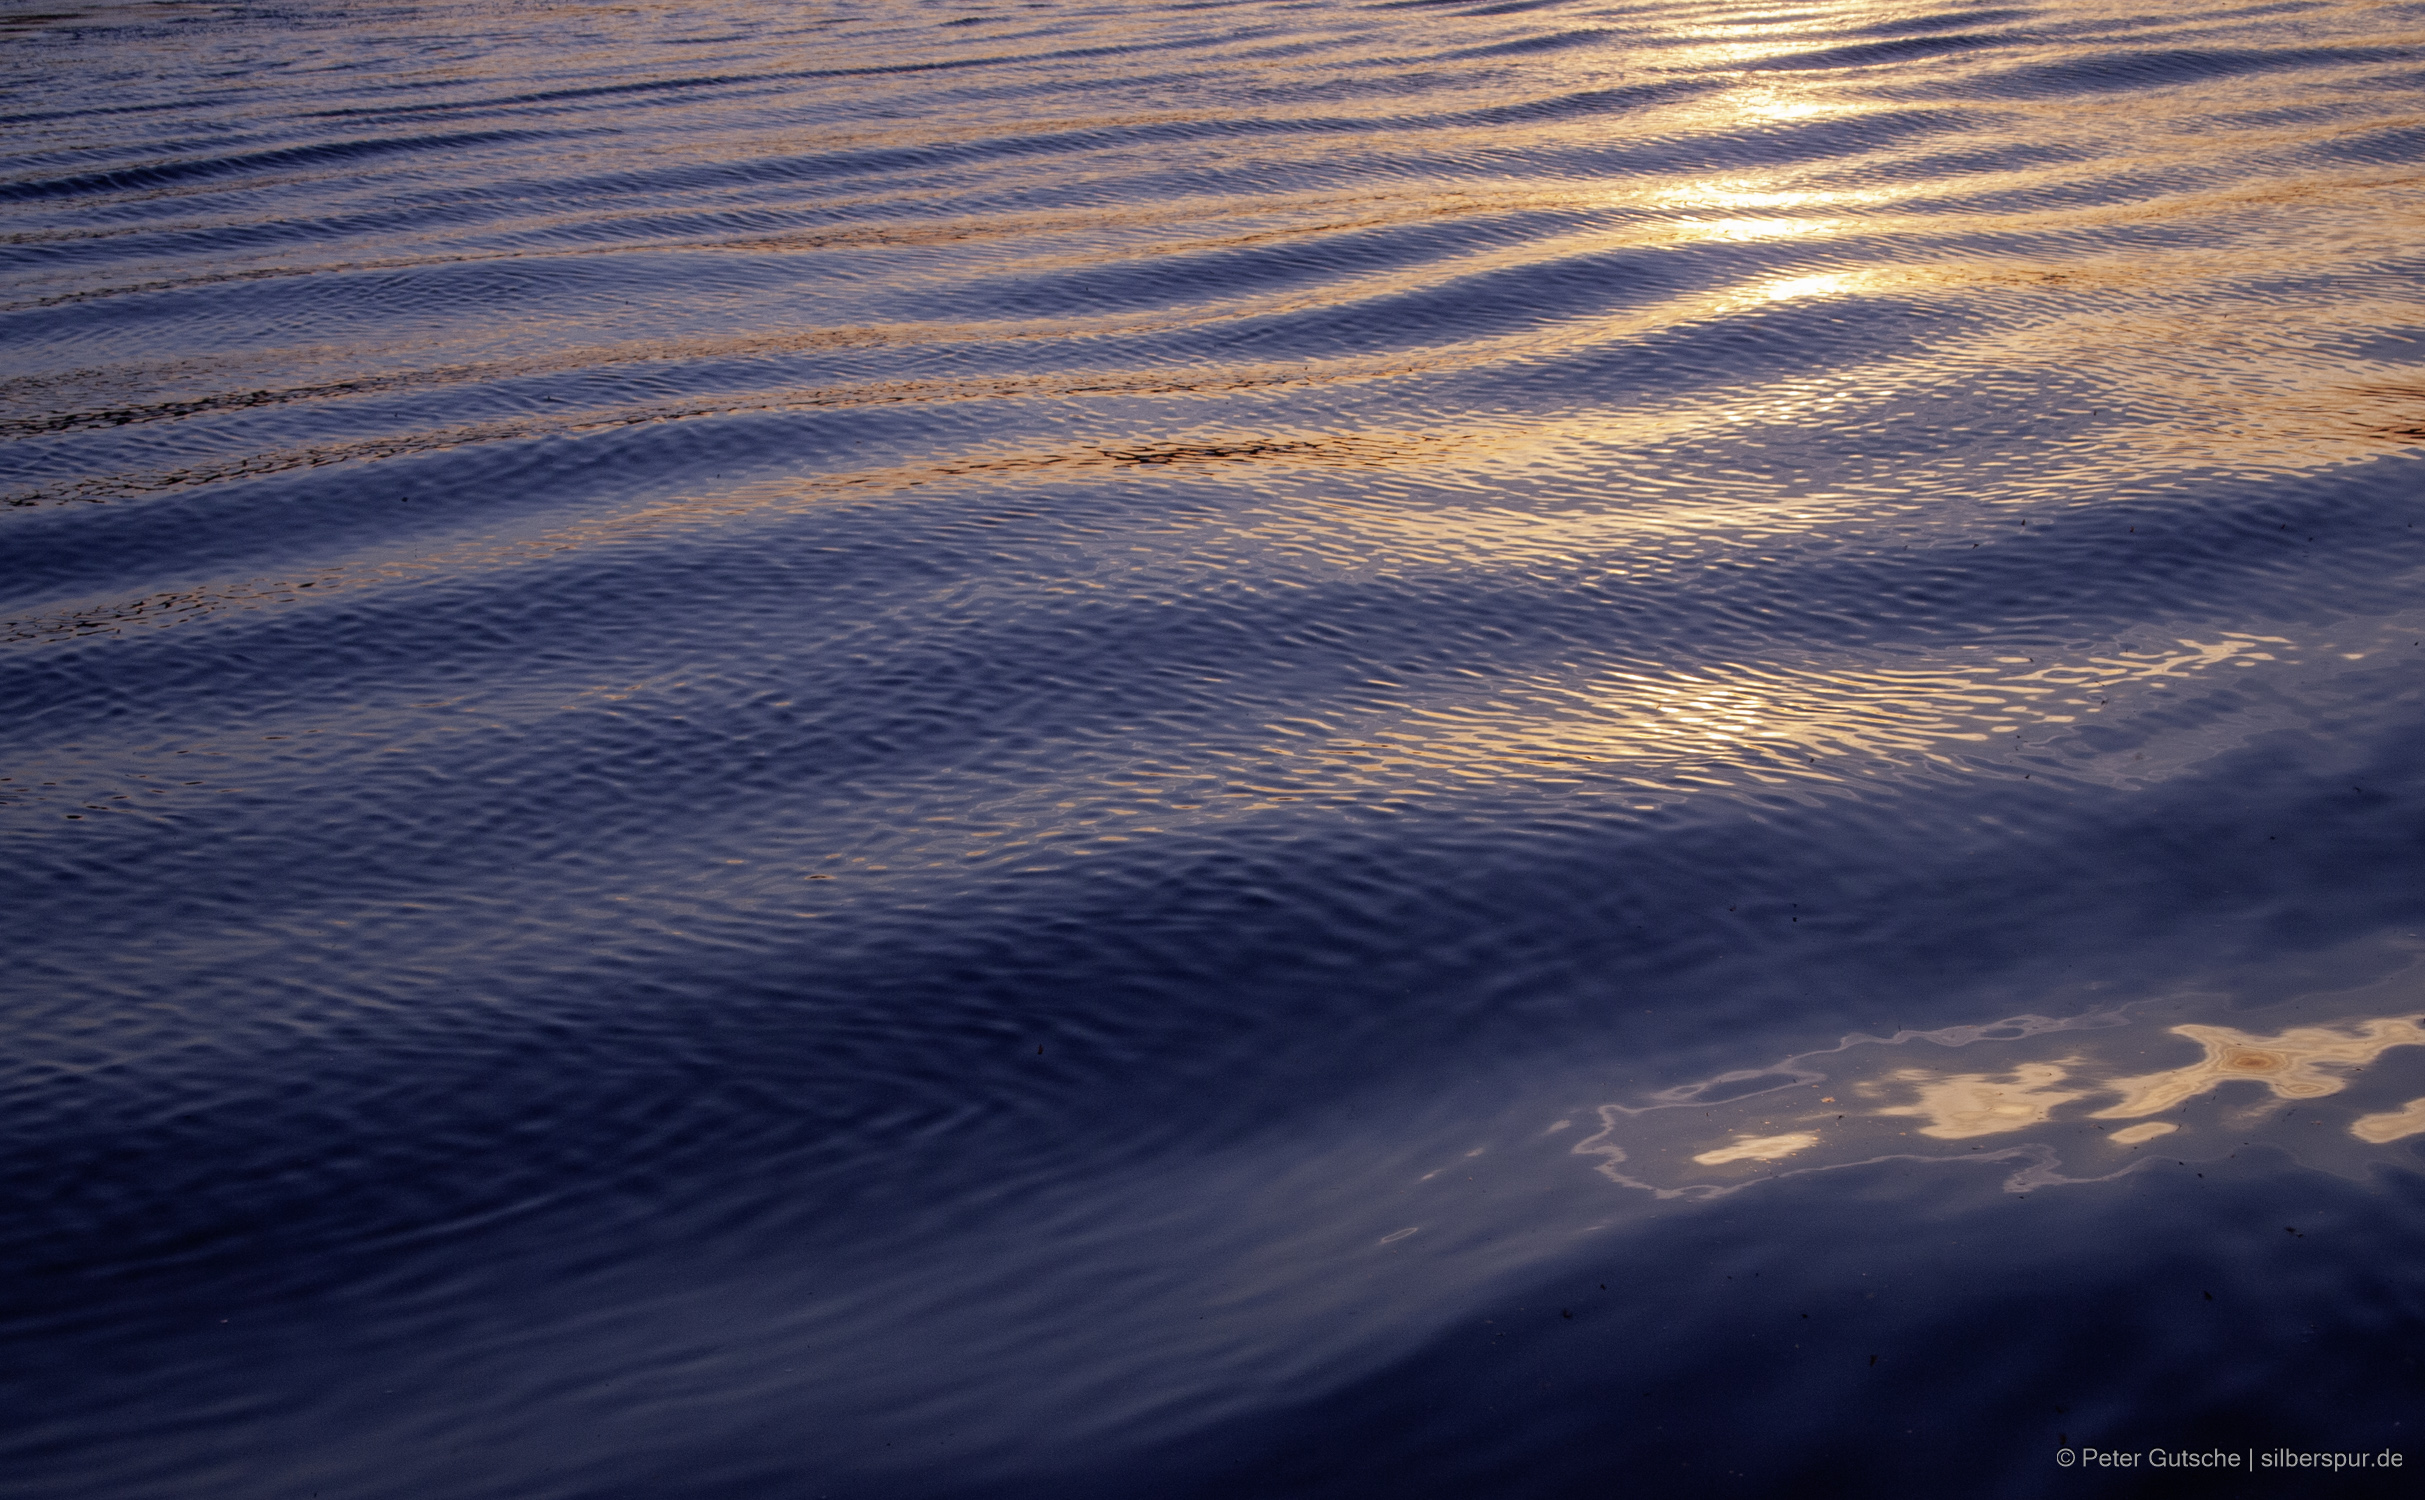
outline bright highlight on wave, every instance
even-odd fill
[[[2186,1167],[2259,1147],[2275,1147],[2312,1166],[2355,1176],[2387,1158],[2374,1149],[2425,1133],[2425,1097],[2385,1100],[2425,1087],[2425,1050],[2425,1018],[2417,1015],[2366,1017],[2264,1033],[2205,1023],[2153,1025],[2127,1008],[2064,1020],[2025,1015],[1986,1025],[1848,1038],[1836,1047],[1666,1090],[1638,1105],[1602,1104],[1599,1130],[1573,1147],[1612,1182],[1667,1198],[1719,1197],[1758,1181],[1867,1163],[1990,1161],[2010,1166],[2006,1190],[2106,1179],[2158,1163]],[[1914,1052],[1976,1048],[1991,1054],[1987,1066],[1964,1071],[1913,1061]],[[2195,1061],[2177,1061],[2186,1042],[2203,1050]]]

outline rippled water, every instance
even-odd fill
[[[1501,1496],[2161,1487],[2161,1474],[2058,1470],[2059,1447],[2400,1450],[2415,1464],[2425,1305],[2425,979],[2418,971],[2425,667],[2425,6],[1428,3],[54,4],[0,15],[0,557],[7,953],[0,1473],[39,1496]]]

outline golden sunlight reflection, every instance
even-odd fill
[[[1486,694],[1452,699],[1406,698],[1399,713],[1360,732],[1275,738],[1270,750],[1306,775],[1330,764],[1341,786],[1435,774],[1471,779],[1598,771],[1604,774],[1730,768],[1761,776],[1833,776],[1868,765],[1961,761],[2042,749],[2080,724],[2122,723],[2175,702],[2171,694],[2205,675],[2300,663],[2308,656],[2285,637],[2227,634],[2213,640],[2152,641],[2062,657],[1966,651],[1947,663],[1810,668],[1741,664],[1681,670],[1647,661],[1577,681],[1545,676],[1493,679]],[[2150,781],[2234,743],[2228,724],[2203,741],[2067,756],[2060,774],[2116,784]]]
[[[1899,1069],[1882,1082],[1872,1081],[1851,1085],[1853,1092],[1875,1099],[1897,1086],[1907,1087],[1918,1095],[1912,1102],[1876,1110],[1881,1116],[1911,1116],[1928,1120],[1919,1133],[1938,1139],[1963,1139],[2021,1129],[2046,1121],[2057,1107],[2083,1096],[2080,1091],[2052,1087],[2066,1076],[2063,1068],[2048,1064],[2027,1064],[2007,1075],[1967,1074],[1938,1077],[1923,1069]]]
[[[2369,1143],[2384,1144],[2425,1132],[2425,1097],[2410,1101],[2397,1110],[2363,1116],[2352,1125],[2352,1134]]]
[[[2353,1177],[2388,1159],[2368,1150],[2425,1133],[2425,1097],[2388,1109],[2320,1105],[2364,1084],[2371,1095],[2378,1065],[2398,1094],[2411,1092],[2425,1072],[2425,1043],[2425,1016],[2372,1016],[2260,1034],[2209,1023],[2156,1024],[2198,1002],[2172,1002],[2059,1020],[2025,1015],[1986,1025],[1848,1038],[1835,1047],[1673,1088],[1636,1103],[1599,1106],[1600,1129],[1572,1147],[1610,1181],[1666,1198],[1719,1196],[1768,1178],[1884,1161],[1999,1163],[2008,1190],[2103,1179],[2158,1163],[2182,1166],[2228,1158],[2262,1145],[2307,1164]],[[1979,1054],[1988,1067],[1958,1071],[1927,1065],[1927,1055],[1943,1051]],[[2144,1067],[2187,1044],[2204,1053],[2196,1062],[2148,1071]],[[2119,1129],[2101,1122],[2137,1118]]]
[[[2107,1138],[2115,1144],[2128,1146],[2145,1143],[2176,1131],[2179,1127],[2173,1123],[2152,1121],[2114,1131]]]
[[[2097,1112],[2096,1118],[2132,1118],[2165,1111],[2228,1080],[2250,1079],[2261,1082],[2277,1097],[2296,1100],[2316,1098],[2341,1091],[2348,1080],[2324,1068],[2353,1069],[2375,1062],[2389,1048],[2425,1045],[2425,1031],[2411,1018],[2387,1018],[2367,1022],[2353,1034],[2319,1028],[2298,1028],[2265,1038],[2218,1026],[2182,1025],[2172,1030],[2201,1044],[2206,1054],[2198,1063],[2169,1071],[2116,1080],[2108,1086],[2123,1092],[2123,1101]]]
[[[1762,1137],[1743,1137],[1730,1145],[1699,1153],[1693,1159],[1697,1164],[1713,1166],[1742,1161],[1768,1161],[1782,1158],[1818,1144],[1820,1137],[1811,1131]]]
[[[1864,282],[1875,279],[1862,273],[1843,272],[1818,274],[1786,278],[1765,283],[1761,288],[1761,294],[1771,301],[1785,301],[1803,298],[1850,295],[1858,291]]]
[[[1743,243],[1826,233],[1834,227],[1834,221],[1812,219],[1729,217],[1714,219],[1695,219],[1682,221],[1684,226],[1694,237],[1707,240]]]

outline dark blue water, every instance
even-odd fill
[[[1,1490],[39,1497],[1586,1496],[1653,1494],[2402,1494],[2425,1457],[2425,590],[2425,6],[1813,3],[225,3],[52,1],[0,15],[0,880]],[[2274,1452],[2367,1454],[2345,1473],[2258,1465]],[[2086,1448],[2141,1454],[2137,1469],[2060,1466]]]

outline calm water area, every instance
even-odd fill
[[[642,1500],[2407,1494],[2425,1451],[2425,4],[1874,0],[406,0],[9,0],[0,52],[0,1494],[56,1500]]]

